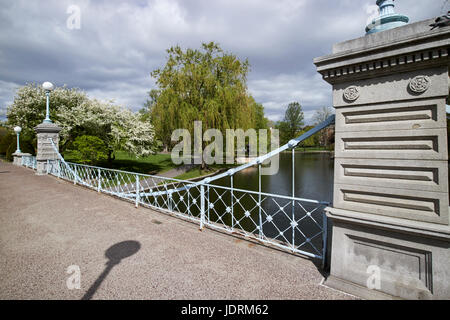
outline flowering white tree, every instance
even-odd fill
[[[17,90],[12,105],[7,107],[7,124],[9,127],[22,126],[22,135],[34,136],[35,133],[33,128],[42,122],[45,118],[46,102],[45,92],[41,85],[33,83],[21,87]],[[86,94],[77,88],[71,89],[65,86],[56,88],[51,92],[50,109],[50,119],[55,120],[60,119],[59,108],[65,107],[70,109],[85,102],[89,99]]]
[[[84,92],[78,89],[71,89],[64,87],[55,89],[51,94],[50,108],[51,112],[50,118],[61,127],[61,145],[63,149],[71,145],[77,136],[86,135],[96,136],[103,140],[108,148],[110,159],[116,150],[124,150],[139,157],[151,154],[155,150],[154,129],[150,122],[141,120],[141,115],[119,106],[115,105],[111,102],[104,102],[88,98]],[[45,117],[45,92],[41,87],[35,84],[30,84],[18,89],[13,103],[7,110],[8,125],[12,127],[18,125],[23,128],[24,133],[34,136],[34,127],[40,123]]]
[[[116,150],[124,150],[139,157],[151,154],[154,150],[154,132],[153,127],[149,121],[141,121],[140,115],[115,105],[109,102],[103,102],[95,100],[89,100],[73,108],[63,107],[59,110],[60,117],[56,122],[62,129],[60,134],[62,139],[63,144],[71,141],[82,132],[99,137],[106,143],[111,154]]]

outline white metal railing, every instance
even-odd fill
[[[21,165],[29,168],[36,169],[37,163],[36,157],[34,156],[22,156],[21,159]]]
[[[214,185],[201,182],[195,182],[142,174],[78,164],[63,161],[60,159],[47,162],[47,173],[59,178],[105,193],[133,202],[136,206],[141,205],[161,210],[199,223],[200,228],[209,227],[255,239],[261,242],[311,257],[322,259],[324,255],[326,237],[326,216],[322,209],[329,203],[293,197],[277,195]]]
[[[294,188],[295,183],[294,149],[299,143],[335,121],[334,116],[300,137],[291,141],[286,145],[237,168],[222,174],[196,182],[143,174],[66,162],[52,141],[53,146],[58,156],[57,160],[47,160],[47,173],[62,179],[133,202],[136,207],[140,205],[160,210],[199,223],[200,228],[208,227],[243,236],[286,250],[325,261],[327,244],[327,219],[324,209],[330,203],[295,197]],[[285,196],[261,192],[261,163],[268,159],[289,148],[292,149],[292,196]],[[259,169],[259,191],[253,191],[237,189],[233,185],[233,177],[238,172],[256,164]],[[230,176],[230,187],[215,185],[211,182]],[[36,159],[25,159],[21,159],[23,166],[32,163],[36,169]]]

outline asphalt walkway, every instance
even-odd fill
[[[320,285],[323,277],[312,261],[259,245],[208,229],[200,232],[197,225],[147,208],[134,208],[133,204],[63,181],[51,176],[38,176],[31,170],[0,161],[0,299],[251,299],[351,299],[352,297]],[[80,289],[77,289],[77,273],[78,267],[80,272]]]

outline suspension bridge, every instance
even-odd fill
[[[144,175],[75,164],[64,161],[63,157],[49,163],[47,176],[35,176],[36,161],[35,157],[23,157],[22,166],[1,163],[0,200],[2,204],[1,217],[1,237],[2,251],[1,274],[2,298],[60,298],[77,299],[91,291],[90,298],[203,299],[344,299],[352,297],[322,286],[323,236],[323,202],[216,186],[211,183],[213,179],[194,182]],[[131,239],[139,243],[141,249],[135,254],[119,262],[104,277],[105,253],[109,246]],[[81,271],[81,290],[68,290],[66,286],[66,267],[79,264]],[[300,228],[305,219],[318,226],[316,232],[310,235]],[[253,199],[254,206],[241,208],[244,196]],[[261,158],[256,160],[255,165],[261,164]],[[236,168],[233,172],[238,172],[243,168]],[[263,205],[272,201],[275,205]],[[306,240],[310,236],[310,245]],[[302,259],[299,255],[310,258]]]

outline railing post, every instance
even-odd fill
[[[206,209],[205,220],[206,221],[210,222],[210,204],[209,200],[210,190],[210,186],[208,185],[206,190],[205,205]]]
[[[47,176],[49,174],[49,170],[50,162],[48,158],[47,161],[46,170]]]
[[[188,188],[187,191],[187,211],[188,215],[193,215],[191,214],[190,205],[190,188]]]
[[[205,215],[205,193],[204,186],[202,183],[200,190],[201,205],[200,212],[200,230],[203,230],[204,219]]]
[[[60,179],[61,175],[61,160],[58,160],[58,179]]]
[[[261,191],[261,163],[259,163],[258,166],[258,176],[259,191],[258,198],[259,216],[259,234],[261,240],[263,237],[263,229],[262,224],[263,226],[262,220],[262,216]]]
[[[77,167],[78,166],[74,165],[74,185],[78,184],[77,183]]]
[[[295,197],[295,147],[293,147],[292,150],[292,198],[294,199]],[[292,250],[295,251],[295,201],[296,200],[292,200]]]
[[[231,175],[230,178],[231,196],[231,213],[232,223],[231,228],[232,226],[232,232],[234,229],[235,220],[234,217],[234,200],[233,183],[233,175]]]
[[[140,186],[139,175],[137,174],[135,175],[136,183],[136,195],[135,202],[135,206],[137,209],[139,204],[140,198],[140,192],[139,194]]]
[[[96,169],[98,170],[98,179],[97,186],[97,190],[100,194],[101,190],[101,173],[100,168]]]

